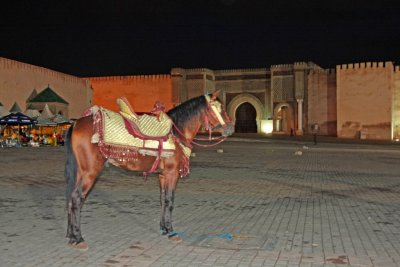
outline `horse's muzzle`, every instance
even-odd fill
[[[222,136],[226,137],[231,136],[234,132],[234,126],[231,124],[227,124],[227,125],[224,129],[222,133]]]

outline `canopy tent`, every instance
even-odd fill
[[[40,116],[36,118],[37,122],[36,125],[39,126],[56,126],[57,124],[57,123],[47,118],[43,117],[40,114]]]
[[[37,122],[37,120],[33,119],[30,117],[20,112],[16,112],[18,113],[12,113],[3,117],[0,118],[0,124],[3,125],[25,125],[36,124]]]
[[[37,123],[37,120],[30,118],[32,117],[27,116],[20,112],[16,112],[18,113],[12,113],[10,114],[0,118],[0,125],[17,125],[18,127],[18,143],[20,139],[20,126],[23,125],[32,125]]]
[[[66,123],[70,124],[71,122],[71,121],[62,115],[60,114],[56,114],[52,120],[54,122],[58,124],[66,124]]]
[[[51,112],[49,107],[48,104],[45,104],[45,106],[43,110],[40,115],[43,118],[48,119],[52,119],[54,116],[55,115]]]
[[[56,133],[57,135],[62,134],[67,129],[68,129],[73,122],[68,119],[62,115],[61,114],[57,114],[51,119],[44,118],[41,114],[37,119],[38,123],[35,125],[38,126],[39,133],[40,135],[47,134]]]
[[[23,113],[26,115],[32,118],[36,118],[40,116],[40,112],[38,110],[34,109],[28,109]]]
[[[14,103],[10,110],[11,113],[15,113],[22,112],[22,111],[17,102],[14,102]]]
[[[57,138],[58,143],[63,144],[64,142],[64,137],[66,132],[73,123],[73,121],[72,121],[60,114],[56,114],[54,118],[53,117],[53,122],[56,122],[57,124],[56,130]]]
[[[37,123],[35,126],[35,130],[32,132],[34,136],[38,136],[40,138],[47,138],[46,136],[52,135],[56,129],[57,125],[57,123],[48,118],[44,117],[42,111],[42,114],[38,117],[37,118]]]

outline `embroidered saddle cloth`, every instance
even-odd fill
[[[126,120],[125,123],[129,132],[139,138],[144,139],[159,139],[165,137],[171,133],[172,123],[171,119],[162,111],[158,111],[158,115],[149,115],[145,114],[141,115],[138,115],[134,112],[126,98],[117,98],[117,103],[120,107],[120,113],[122,117]]]
[[[116,158],[120,160],[134,160],[138,153],[145,155],[168,157],[172,156],[176,147],[174,141],[169,131],[167,134],[165,128],[158,130],[156,126],[152,124],[153,118],[145,118],[141,120],[139,116],[140,130],[145,132],[147,137],[148,136],[164,134],[166,136],[165,141],[148,139],[143,139],[136,137],[129,133],[126,127],[126,123],[124,117],[119,113],[97,106],[93,106],[90,113],[93,114],[95,133],[92,139],[92,143],[98,143],[100,149],[105,157],[110,158]]]

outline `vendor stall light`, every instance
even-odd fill
[[[273,121],[271,120],[261,120],[261,132],[267,134],[272,133],[273,131]]]

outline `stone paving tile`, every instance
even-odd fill
[[[183,242],[176,244],[170,242],[158,233],[159,209],[158,181],[154,175],[145,180],[139,175],[110,167],[105,169],[84,207],[82,214],[82,230],[91,248],[86,252],[73,251],[66,246],[65,233],[66,222],[63,169],[65,154],[62,147],[0,149],[0,170],[8,170],[0,172],[0,259],[0,266],[220,266],[400,266],[400,195],[399,170],[400,151],[396,147],[376,145],[322,144],[304,149],[305,144],[296,142],[227,142],[222,145],[224,154],[216,153],[216,148],[196,150],[197,156],[192,159],[191,177],[180,181],[177,189],[174,216],[174,227],[183,236]],[[293,153],[298,150],[304,151],[301,157]]]

